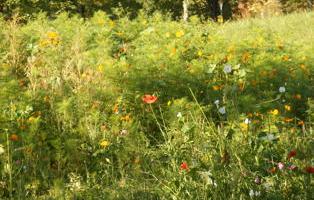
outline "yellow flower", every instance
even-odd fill
[[[284,106],[286,111],[291,111],[291,106],[287,105]]]
[[[179,38],[183,36],[184,35],[184,31],[181,30],[176,32],[176,37]]]
[[[240,124],[241,130],[243,131],[247,131],[248,129],[248,124],[247,124],[243,122],[241,123]]]
[[[49,96],[45,96],[44,99],[44,100],[46,103],[50,101],[50,100]]]
[[[32,116],[28,119],[29,124],[30,123],[33,123],[38,119]]]
[[[97,68],[99,72],[104,72],[104,66],[103,65],[99,65]]]
[[[167,103],[167,106],[170,106],[172,103],[170,99]]]
[[[47,40],[40,40],[39,42],[39,46],[43,48],[47,46],[49,43]]]
[[[132,119],[131,118],[129,113],[128,115],[124,116],[121,117],[121,120],[124,121],[128,122]]]
[[[248,113],[247,116],[251,118],[253,117],[253,114],[252,113]]]
[[[124,34],[123,32],[117,32],[116,35],[121,36],[125,35]]]
[[[105,20],[103,19],[98,19],[97,24],[101,26],[104,26],[105,22]]]
[[[303,70],[306,70],[306,68],[305,64],[300,64],[300,68]]]
[[[249,60],[251,56],[249,52],[246,52],[242,54],[242,61],[243,63],[247,63]]]
[[[278,115],[279,114],[279,110],[277,109],[273,109],[275,110],[271,110],[270,113],[270,114],[274,115]]]
[[[286,55],[282,57],[283,61],[289,61],[289,59],[290,59],[288,55]]]
[[[218,23],[223,23],[224,21],[222,14],[221,16],[220,14],[217,18]]]
[[[58,45],[59,41],[59,36],[57,32],[48,32],[47,35],[49,40],[52,45]]]
[[[114,27],[115,23],[114,21],[110,20],[109,23],[110,27]]]
[[[47,35],[49,39],[54,39],[58,38],[58,33],[56,32],[51,32],[53,31],[49,32],[48,31]]]
[[[220,85],[215,85],[211,87],[214,89],[212,90],[216,91],[221,90],[223,87],[223,85],[218,86]]]
[[[103,148],[105,148],[109,146],[110,144],[111,143],[105,140],[104,140],[100,142],[100,146]]]
[[[200,57],[204,54],[203,53],[200,49],[197,54],[198,54],[199,58]]]
[[[306,74],[309,74],[309,69],[304,65],[306,64],[301,64],[300,67],[302,71]]]

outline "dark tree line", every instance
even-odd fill
[[[183,15],[183,2],[188,1],[189,5],[188,10],[190,15],[197,15],[206,19],[211,18],[216,20],[218,15],[223,15],[224,19],[230,19],[233,13],[236,11],[238,3],[242,2],[247,3],[254,2],[262,0],[0,0],[0,11],[1,15],[8,18],[16,13],[28,17],[40,12],[46,12],[48,16],[53,17],[59,13],[65,11],[71,14],[78,14],[84,17],[91,17],[95,11],[102,10],[114,16],[114,10],[118,9],[123,10],[128,13],[130,17],[134,17],[138,14],[139,10],[143,10],[149,14],[157,11],[169,14],[175,19],[180,19]],[[279,0],[283,7],[287,12],[306,7],[311,8],[314,0]],[[221,8],[219,3],[223,3]]]

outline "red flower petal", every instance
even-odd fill
[[[295,157],[297,153],[296,150],[291,150],[288,155],[288,160],[289,160],[293,157]]]
[[[157,100],[159,98],[153,95],[144,95],[142,98],[142,100],[144,103],[151,104],[156,102]]]
[[[182,162],[181,166],[180,164],[180,169],[183,170],[189,171],[189,168],[187,163],[186,162]]]
[[[314,172],[314,167],[313,166],[309,166],[305,168],[305,171],[308,173],[313,174]]]

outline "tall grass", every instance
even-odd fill
[[[6,199],[221,199],[309,199],[313,196],[313,130],[313,33],[313,12],[261,19],[252,19],[222,24],[202,23],[194,16],[189,23],[174,22],[158,14],[150,17],[141,16],[131,21],[124,17],[113,21],[104,13],[100,12],[88,20],[61,14],[56,20],[49,20],[40,14],[37,19],[21,25],[17,20],[9,22],[0,21],[0,70],[0,103],[2,110],[0,114],[0,189],[0,197]],[[143,95],[150,95],[154,101],[148,102]]]

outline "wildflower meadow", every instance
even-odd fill
[[[104,12],[100,11],[87,19],[61,12],[53,19],[41,13],[27,23],[17,15],[8,20],[0,19],[0,199],[78,199],[82,200],[103,199],[138,199],[193,200],[218,199],[225,200],[254,199],[285,200],[290,199],[314,200],[314,12],[305,12],[259,19],[252,18],[221,23],[190,16],[188,22],[172,20],[169,16],[158,13],[149,15],[142,13],[132,19],[121,15],[114,19]]]

